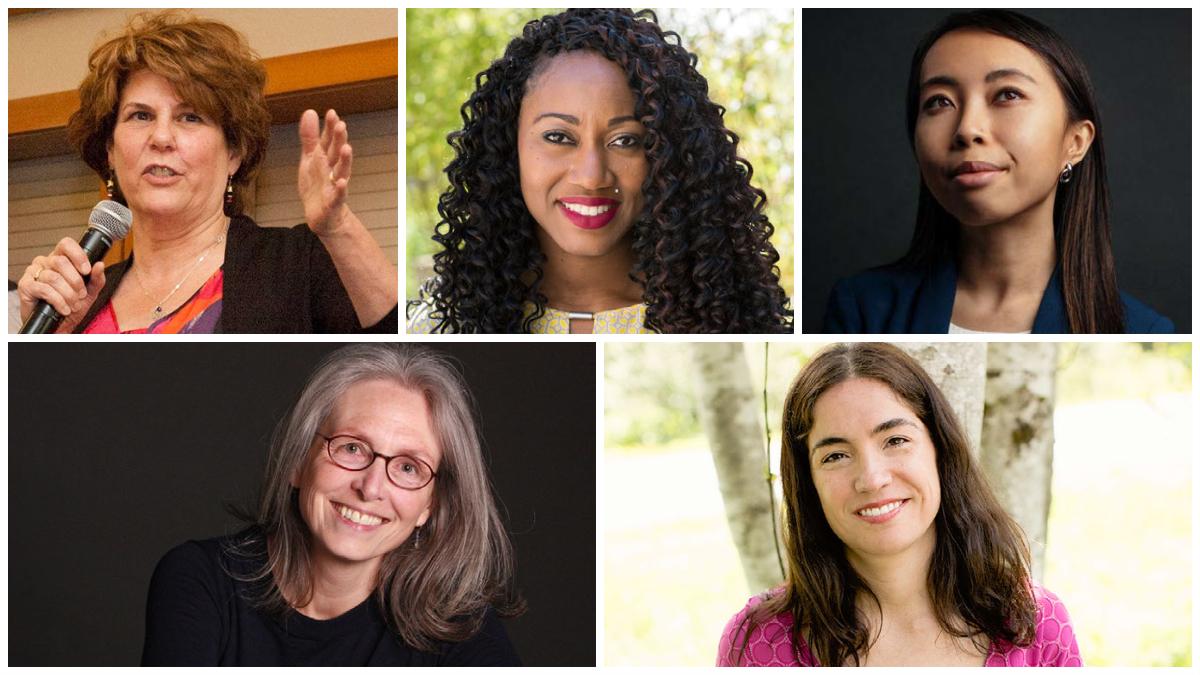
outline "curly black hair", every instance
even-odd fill
[[[540,290],[545,259],[536,238],[537,225],[525,206],[520,186],[517,137],[518,118],[529,80],[555,54],[579,50],[593,50],[623,68],[635,98],[635,115],[647,130],[644,144],[649,171],[643,186],[644,209],[631,229],[636,263],[629,275],[643,284],[647,327],[662,333],[752,333],[792,331],[792,308],[779,280],[778,253],[769,241],[774,229],[763,211],[767,195],[750,183],[753,167],[737,154],[738,136],[723,126],[724,108],[708,99],[708,84],[695,68],[698,58],[681,46],[678,34],[660,29],[654,12],[619,9],[573,9],[529,22],[498,59],[476,77],[476,90],[462,107],[463,128],[447,136],[457,155],[446,169],[450,184],[437,203],[441,219],[432,238],[444,248],[434,256],[434,276],[425,284],[415,305],[430,303],[437,331],[464,333],[529,332],[531,324],[544,314],[548,300]],[[537,308],[527,315],[526,302]]]

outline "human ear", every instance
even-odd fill
[[[1082,120],[1068,125],[1064,139],[1064,149],[1065,157],[1064,162],[1069,162],[1076,165],[1083,159],[1090,147],[1095,137],[1095,125],[1089,120]]]

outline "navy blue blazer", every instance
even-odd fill
[[[824,333],[903,333],[948,334],[956,288],[957,273],[954,261],[945,261],[926,273],[895,265],[873,268],[836,283],[826,308]],[[1041,334],[1070,333],[1059,271],[1056,267],[1044,293],[1031,332]],[[1124,306],[1126,333],[1174,333],[1174,325],[1170,320],[1122,291],[1120,295]]]

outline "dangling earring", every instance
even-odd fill
[[[1061,172],[1059,180],[1060,184],[1065,184],[1069,183],[1072,177],[1073,173],[1073,167],[1071,163],[1067,161],[1065,169]]]
[[[226,215],[233,215],[232,212],[234,205],[235,198],[234,197],[234,190],[232,180],[232,175],[230,175],[227,180],[227,186],[224,197],[224,206]]]
[[[106,179],[105,183],[106,187],[106,198],[111,201],[114,197],[115,186],[111,173],[110,176]]]
[[[416,526],[414,534],[414,550],[418,550],[420,542],[421,526]]]

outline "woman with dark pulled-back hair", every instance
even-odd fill
[[[801,370],[785,399],[780,470],[785,510],[784,542],[787,567],[784,584],[753,599],[729,621],[721,637],[717,665],[768,666],[899,666],[904,665],[1075,666],[1083,665],[1065,604],[1030,578],[1030,553],[1022,532],[993,495],[970,452],[967,438],[943,394],[914,359],[890,344],[855,343],[827,347]]]
[[[434,274],[409,307],[409,332],[490,333],[755,333],[792,331],[792,309],[780,284],[776,251],[769,240],[774,230],[763,210],[767,195],[751,184],[752,166],[737,154],[738,137],[723,122],[724,109],[709,99],[707,82],[696,70],[697,57],[680,45],[678,35],[661,29],[653,12],[612,9],[574,9],[529,22],[500,58],[476,78],[477,89],[462,108],[464,127],[448,137],[457,154],[446,170],[451,185],[439,199]]]
[[[1171,333],[1173,322],[1118,289],[1110,240],[1109,193],[1102,128],[1095,94],[1084,62],[1056,32],[1031,18],[1006,10],[982,10],[950,15],[921,41],[913,55],[907,89],[907,128],[921,176],[916,224],[909,250],[900,261],[837,282],[827,305],[824,331],[832,333]]]

